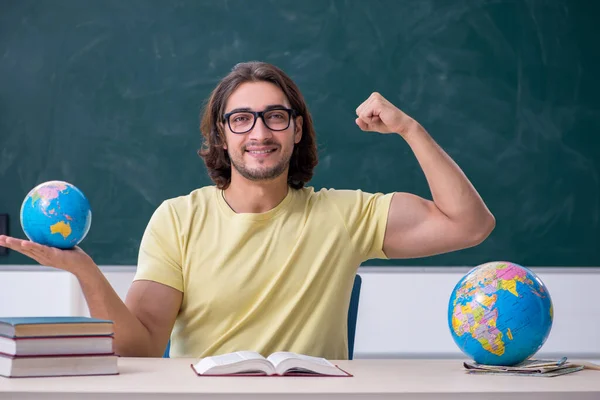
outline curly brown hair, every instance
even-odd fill
[[[200,128],[203,138],[202,148],[198,152],[205,162],[209,176],[219,189],[226,189],[231,183],[231,163],[228,153],[223,147],[225,140],[223,118],[225,105],[229,97],[240,84],[247,82],[265,81],[275,84],[283,91],[296,115],[303,117],[302,136],[300,142],[295,145],[290,161],[288,176],[288,185],[295,189],[300,189],[312,178],[314,169],[318,162],[315,134],[312,119],[300,90],[288,75],[278,68],[269,63],[253,61],[237,64],[228,75],[224,77],[212,92],[204,108]]]

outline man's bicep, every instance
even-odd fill
[[[388,258],[412,258],[429,256],[459,249],[462,245],[460,228],[441,212],[433,202],[409,193],[395,193],[391,201],[385,235],[383,250]]]
[[[177,315],[180,309],[183,297],[182,292],[169,286],[156,282],[148,280],[136,280],[132,284],[127,294],[125,303],[131,312],[137,317],[150,333],[153,349],[157,356],[162,355],[167,344]]]

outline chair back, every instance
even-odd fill
[[[349,305],[347,326],[348,324],[348,348],[349,360],[353,360],[356,327],[357,323],[358,311],[359,300],[362,282],[361,276],[357,274],[355,277]]]

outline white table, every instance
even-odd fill
[[[342,368],[355,376],[350,378],[296,377],[197,377],[190,366],[194,359],[128,358],[119,358],[120,374],[111,376],[32,378],[0,378],[0,399],[23,399],[130,399],[303,399],[461,399],[537,399],[600,400],[600,371],[585,370],[563,376],[548,378],[510,376],[478,376],[465,374],[460,360],[368,360],[334,361]]]

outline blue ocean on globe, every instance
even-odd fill
[[[26,236],[33,242],[62,249],[69,249],[79,244],[86,236],[90,228],[92,216],[90,204],[88,200],[81,190],[69,183],[61,181],[48,181],[37,186],[28,193],[22,204],[20,214],[21,225]]]
[[[551,330],[553,319],[553,306],[548,290],[540,279],[530,270],[517,264],[508,262],[490,262],[474,268],[457,283],[450,297],[448,311],[448,322],[453,339],[464,354],[480,364],[511,366],[526,360],[535,354],[545,342]]]

